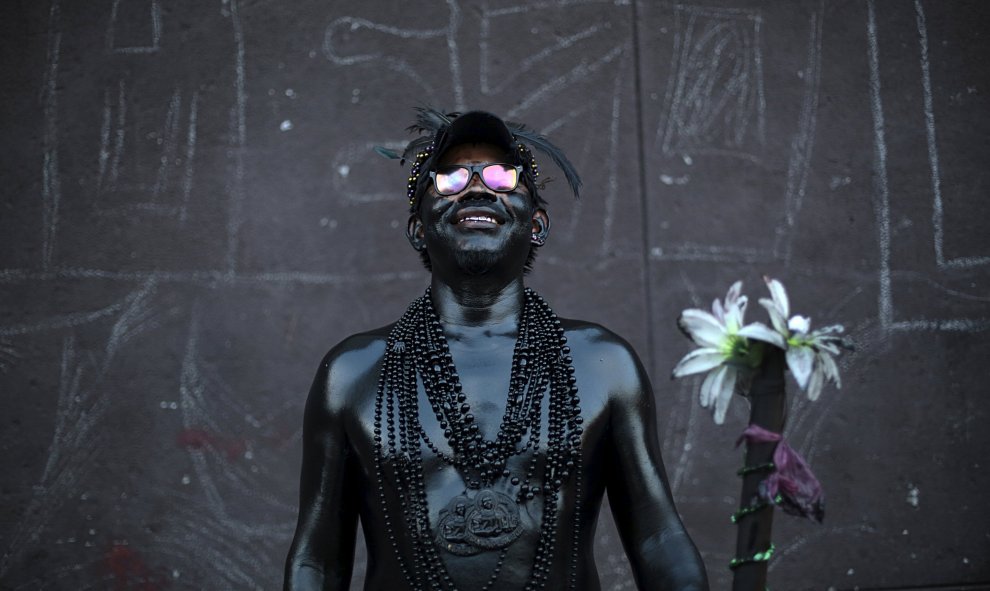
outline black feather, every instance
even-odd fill
[[[436,109],[426,106],[414,108],[417,112],[415,123],[407,128],[407,131],[411,132],[435,134],[438,130],[451,124],[451,120],[448,115]],[[456,117],[458,113],[451,113],[452,116]]]
[[[401,155],[394,151],[381,146],[375,146],[374,151],[378,154],[386,158],[391,159],[400,159]]]
[[[519,139],[535,148],[541,152],[549,156],[554,163],[563,173],[575,197],[579,197],[579,192],[582,182],[577,171],[563,152],[547,139],[538,133],[530,130],[523,125],[518,123],[506,122],[507,127]]]
[[[408,160],[415,160],[415,155],[424,149],[429,145],[433,138],[432,136],[422,136],[411,140],[402,153],[402,159],[400,163],[401,164]]]

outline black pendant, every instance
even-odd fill
[[[375,478],[391,541],[404,576],[415,590],[457,590],[440,556],[440,549],[456,556],[469,556],[488,551],[498,551],[498,561],[482,591],[489,589],[498,576],[508,548],[522,535],[519,505],[541,496],[542,514],[532,570],[524,589],[535,591],[545,588],[551,562],[558,551],[557,536],[560,490],[569,477],[574,479],[574,505],[569,550],[568,589],[577,587],[577,568],[581,505],[581,408],[569,347],[561,323],[544,299],[526,288],[506,399],[506,410],[494,440],[484,441],[464,394],[438,317],[433,309],[429,288],[424,296],[413,302],[390,332],[375,400]],[[432,527],[425,486],[421,443],[441,461],[457,469],[469,489],[449,501]],[[442,450],[427,434],[419,418],[417,382],[421,383],[451,451]],[[386,470],[392,473],[396,483],[394,491],[403,507],[402,516],[394,520],[389,514],[385,481]],[[510,479],[505,469],[508,458],[531,453],[524,472]],[[412,543],[411,556],[400,550],[395,522],[401,520]],[[519,488],[514,497],[492,490],[503,478]],[[546,442],[542,441],[542,401],[547,397]]]
[[[519,508],[515,501],[507,495],[488,489],[483,489],[470,498],[467,493],[454,497],[441,512],[437,526],[436,544],[454,555],[469,556],[484,551],[506,548],[521,535],[522,529],[520,525]]]

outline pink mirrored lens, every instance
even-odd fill
[[[439,172],[435,175],[436,189],[439,194],[446,195],[457,193],[467,186],[471,173],[467,169],[461,168],[455,168],[448,171]]]
[[[517,170],[513,167],[500,164],[493,164],[485,167],[482,171],[482,177],[485,184],[491,189],[495,191],[508,191],[514,188],[517,184]]]

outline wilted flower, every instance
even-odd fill
[[[678,320],[678,325],[685,334],[700,347],[683,357],[672,372],[674,378],[709,371],[702,384],[700,399],[702,407],[708,408],[714,405],[714,419],[717,424],[722,424],[734,389],[740,368],[753,366],[759,361],[754,359],[754,352],[749,339],[766,342],[783,349],[786,345],[781,334],[760,323],[743,324],[748,298],[741,294],[742,282],[738,281],[729,288],[724,301],[714,300],[711,313],[700,309],[684,310]]]
[[[842,325],[833,325],[810,331],[810,318],[798,315],[790,317],[789,300],[784,286],[777,280],[764,277],[772,299],[760,298],[759,303],[768,311],[773,327],[785,341],[786,359],[789,368],[800,388],[806,391],[810,400],[817,400],[825,380],[833,382],[838,389],[842,386],[837,366],[832,356],[839,353],[839,347],[852,348],[844,337],[840,336],[844,329]]]
[[[820,523],[824,516],[824,493],[821,485],[802,456],[790,447],[780,434],[769,431],[755,424],[750,424],[737,441],[737,447],[744,440],[750,443],[768,443],[777,442],[773,456],[774,470],[767,478],[760,482],[759,495],[763,502],[777,504],[787,513],[812,519]]]

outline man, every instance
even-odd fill
[[[430,134],[411,143],[405,154],[415,158],[408,186],[411,212],[406,235],[431,271],[430,287],[394,325],[347,338],[328,353],[317,374],[305,411],[299,523],[286,565],[285,590],[348,589],[359,515],[368,548],[366,590],[601,589],[593,557],[595,527],[602,499],[606,492],[639,589],[707,590],[704,567],[675,510],[662,465],[651,388],[642,365],[626,341],[597,324],[557,318],[540,296],[524,287],[523,277],[549,233],[550,218],[538,193],[538,168],[529,146],[545,151],[562,168],[576,194],[580,181],[564,155],[542,137],[487,113],[444,114],[423,108],[414,128]]]

